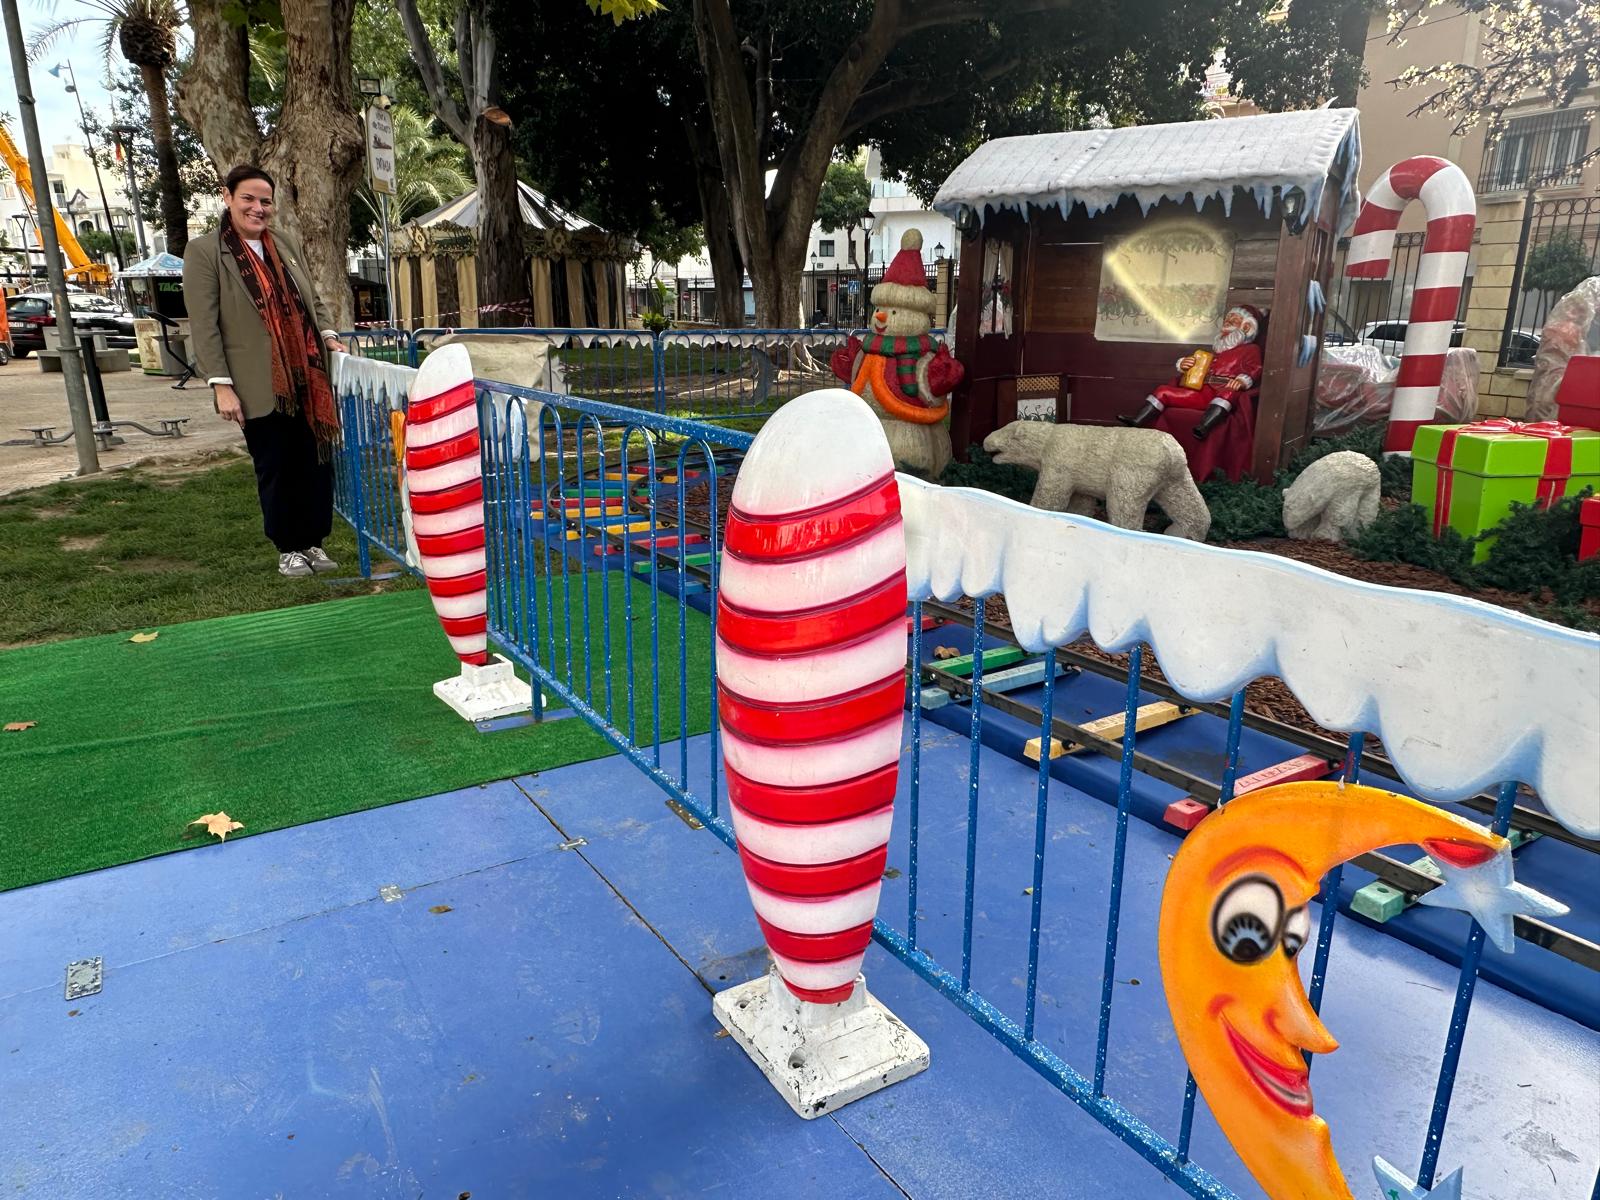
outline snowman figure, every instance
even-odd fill
[[[831,357],[832,371],[871,406],[881,419],[897,468],[931,479],[936,479],[953,457],[946,420],[950,394],[964,378],[964,368],[930,333],[936,299],[928,287],[921,257],[922,235],[914,228],[902,236],[901,248],[871,295],[870,331],[865,341],[854,336]]]

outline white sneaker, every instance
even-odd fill
[[[314,570],[311,562],[304,553],[296,551],[280,553],[278,569],[280,575],[291,577],[304,577],[312,575]]]
[[[302,552],[312,569],[318,573],[330,572],[338,569],[339,564],[330,558],[320,546],[313,546]]]

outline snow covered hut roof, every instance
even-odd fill
[[[1330,109],[1000,138],[983,144],[948,177],[933,202],[934,209],[957,220],[962,208],[972,208],[982,221],[993,210],[1058,207],[1065,216],[1075,203],[1083,203],[1091,216],[1115,206],[1123,196],[1133,196],[1147,213],[1162,199],[1193,202],[1198,209],[1215,196],[1229,210],[1236,186],[1251,192],[1266,213],[1272,208],[1274,189],[1301,188],[1309,200],[1307,211],[1315,213],[1330,173],[1344,163],[1338,227],[1342,230],[1354,219],[1359,203],[1355,182],[1361,156],[1357,109]]]
[[[564,229],[571,232],[590,229],[602,232],[589,221],[558,206],[528,184],[518,180],[519,206],[523,224],[538,230]],[[424,227],[447,223],[471,229],[477,224],[478,191],[474,189],[415,219],[412,223]]]

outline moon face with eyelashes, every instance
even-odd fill
[[[1174,1028],[1196,1082],[1236,1152],[1272,1200],[1349,1200],[1351,1194],[1332,1149],[1328,1125],[1315,1111],[1304,1053],[1327,1054],[1339,1046],[1307,1001],[1297,958],[1312,937],[1310,905],[1328,869],[1369,850],[1396,844],[1471,845],[1496,853],[1508,844],[1477,826],[1418,801],[1377,789],[1326,783],[1293,783],[1249,793],[1213,812],[1187,837],[1172,863],[1162,897],[1158,954]]]

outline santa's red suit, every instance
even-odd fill
[[[1234,399],[1259,382],[1263,360],[1260,346],[1252,341],[1217,353],[1209,368],[1205,385],[1197,389],[1186,388],[1176,384],[1160,385],[1154,388],[1151,394],[1161,405],[1194,410],[1204,410],[1214,403],[1231,408]],[[1231,391],[1225,386],[1236,377],[1243,377],[1247,381],[1239,392]]]

